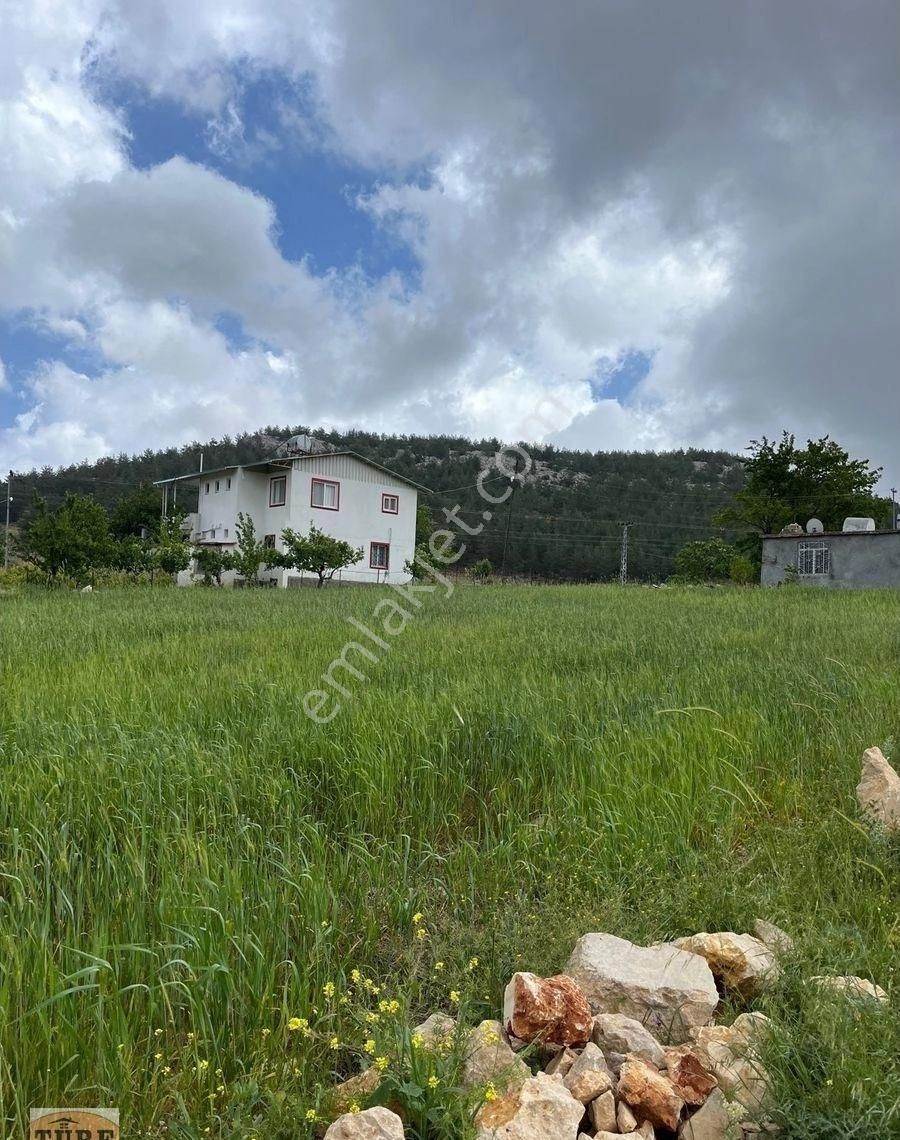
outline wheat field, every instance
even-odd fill
[[[388,593],[366,588],[318,591],[109,590],[90,596],[27,590],[0,598],[0,1108],[6,1136],[20,1136],[31,1105],[112,1105],[121,1108],[124,1136],[305,1138],[320,1133],[330,1084],[376,1054],[387,1072],[408,1053],[407,1027],[437,1008],[474,1020],[496,1014],[511,971],[558,972],[579,934],[600,929],[644,943],[704,930],[747,930],[757,915],[780,923],[798,942],[780,987],[757,1002],[777,1026],[770,1064],[784,1137],[900,1136],[898,846],[862,828],[853,796],[862,748],[900,740],[900,599],[893,593],[591,587],[462,587],[426,596],[403,628],[346,673],[339,711],[324,725],[304,714],[304,702],[347,640],[363,637],[348,617],[377,630],[373,609]],[[836,1011],[813,998],[803,979],[821,972],[869,976],[892,994],[887,1008]],[[422,1080],[410,1135],[450,1140],[468,1127],[447,1108],[449,1075]]]

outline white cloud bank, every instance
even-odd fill
[[[546,438],[581,447],[741,446],[760,433],[828,431],[878,462],[889,463],[900,403],[895,375],[898,343],[897,85],[893,54],[900,9],[886,0],[854,8],[832,0],[731,6],[712,0],[554,5],[528,0],[437,7],[401,0],[366,6],[333,0],[297,4],[276,0],[116,0],[10,0],[0,41],[0,308],[97,355],[89,377],[51,358],[19,385],[20,416],[0,433],[0,467],[63,462],[287,421]],[[196,110],[210,125],[211,157],[244,128],[241,77],[264,72],[316,84],[319,122],[285,112],[283,145],[325,145],[378,172],[382,183],[357,207],[411,246],[422,267],[416,290],[391,277],[373,284],[354,272],[318,276],[279,252],[279,220],[270,202],[210,169],[176,158],[147,172],[129,166],[126,125],[86,81],[96,64]],[[592,399],[589,382],[600,360],[636,348],[653,355],[652,369],[626,403]],[[240,319],[247,343],[236,349],[215,325],[222,311]]]

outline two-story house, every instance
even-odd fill
[[[348,450],[296,454],[181,476],[158,483],[170,504],[183,485],[198,485],[198,510],[186,518],[185,527],[194,546],[216,545],[228,551],[236,548],[238,516],[242,514],[252,519],[258,537],[267,545],[282,549],[281,533],[286,526],[299,533],[307,533],[311,525],[364,551],[360,562],[339,572],[339,581],[365,583],[406,583],[410,577],[404,566],[414,555],[418,490],[425,490],[409,480]],[[262,569],[259,576],[280,586],[301,585],[303,578],[297,570]],[[231,571],[223,575],[223,583],[231,584],[236,576]],[[192,579],[193,568],[178,580],[187,583]]]

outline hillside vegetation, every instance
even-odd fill
[[[893,593],[508,586],[458,588],[453,598],[431,597],[379,661],[365,663],[335,719],[321,728],[302,713],[303,699],[354,632],[346,618],[370,622],[376,591],[123,591],[78,595],[37,591],[0,599],[0,1109],[8,1135],[21,1133],[29,1105],[118,1104],[130,1135],[285,1139],[312,1136],[324,1086],[366,1064],[365,1037],[382,1053],[382,1033],[360,1017],[361,999],[410,1025],[439,1008],[473,1021],[497,1014],[504,985],[516,968],[556,973],[581,933],[604,930],[644,943],[707,930],[747,930],[757,915],[780,923],[798,943],[779,986],[756,1003],[777,1025],[778,1052],[770,1058],[785,1140],[898,1134],[898,848],[861,827],[853,795],[862,748],[898,738],[898,601]],[[833,1016],[801,980],[824,973],[863,975],[891,992],[893,1003]],[[451,1122],[426,1132],[431,1139],[464,1136]]]
[[[462,565],[469,565],[485,557],[508,574],[583,580],[607,579],[618,573],[622,522],[634,523],[629,536],[629,573],[635,578],[660,578],[672,573],[675,554],[686,541],[726,532],[711,525],[717,511],[732,504],[744,478],[740,459],[728,453],[692,450],[661,453],[564,451],[548,446],[528,447],[535,466],[521,490],[481,534],[470,539]],[[14,478],[14,520],[27,511],[35,493],[55,507],[67,492],[92,495],[109,508],[126,492],[142,484],[198,470],[202,451],[204,470],[271,456],[281,441],[302,428],[269,428],[265,431],[129,457],[124,455],[56,470],[33,471]],[[315,433],[336,447],[347,447],[417,482],[429,492],[422,496],[439,522],[442,508],[460,507],[460,517],[473,526],[480,522],[485,505],[474,484],[480,472],[501,445],[497,439],[475,442],[455,437],[384,436],[360,431]],[[181,488],[178,506],[194,510],[197,492]]]

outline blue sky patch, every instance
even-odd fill
[[[654,352],[635,349],[629,349],[619,354],[618,359],[602,358],[598,363],[594,375],[589,381],[592,398],[597,402],[613,398],[623,405],[628,402],[635,389],[648,375],[652,366]]]

